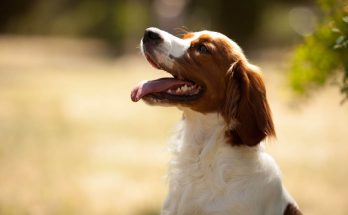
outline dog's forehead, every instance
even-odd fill
[[[203,35],[207,35],[213,39],[219,38],[228,39],[226,36],[221,33],[212,31],[204,30],[203,31],[195,32],[193,34],[194,36],[192,38],[193,40],[198,38],[202,36]]]
[[[213,40],[223,40],[223,41],[239,51],[242,51],[238,44],[236,43],[225,35],[221,33],[213,31],[203,30],[203,31],[187,33],[189,34],[183,37],[185,38],[183,39],[191,41],[196,41],[203,37],[204,35],[204,37],[208,36],[209,37]]]

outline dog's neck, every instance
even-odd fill
[[[195,141],[201,142],[205,142],[213,136],[224,131],[226,126],[225,122],[222,116],[218,113],[207,113],[205,114],[197,112],[190,110],[185,110],[183,113],[183,120],[185,124],[185,129],[187,134],[189,135],[193,135],[195,139]]]
[[[225,133],[227,126],[222,116],[218,113],[212,113],[204,114],[188,110],[184,110],[183,120],[179,123],[176,134],[172,140],[172,143],[170,148],[174,156],[170,166],[169,177],[170,177],[174,187],[180,186],[186,183],[191,183],[191,181],[199,180],[203,179],[208,181],[214,188],[223,190],[224,180],[230,180],[233,178],[238,178],[237,181],[242,177],[253,174],[260,171],[260,167],[259,160],[263,147],[260,145],[252,147],[244,146],[232,146],[226,141]]]
[[[179,124],[177,134],[174,138],[173,142],[177,144],[173,144],[174,153],[179,157],[183,156],[187,156],[187,154],[191,154],[192,158],[196,157],[198,159],[204,159],[208,156],[211,158],[215,157],[218,150],[222,148],[226,148],[228,152],[234,151],[239,158],[240,153],[245,154],[254,154],[264,147],[256,146],[252,147],[242,146],[237,146],[235,147],[228,144],[226,139],[225,134],[226,129],[229,129],[223,117],[218,112],[212,113],[207,113],[205,114],[194,111],[190,109],[183,109],[183,119]]]

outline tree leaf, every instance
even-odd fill
[[[338,49],[342,47],[343,46],[337,44],[333,46],[334,49]]]
[[[331,32],[340,33],[341,32],[340,29],[339,29],[335,27],[335,28],[330,29],[333,31]]]
[[[348,23],[348,16],[343,17],[342,20],[347,23]]]
[[[344,41],[345,37],[343,36],[339,36],[336,40],[336,45],[338,45],[342,43]]]
[[[348,47],[348,40],[346,40],[346,41],[342,43],[342,44],[345,48]]]

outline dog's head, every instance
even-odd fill
[[[156,28],[147,28],[141,42],[141,50],[146,58],[155,68],[167,71],[174,77],[143,82],[133,89],[131,97],[134,102],[142,99],[149,104],[158,105],[185,107],[201,113],[220,112],[228,125],[227,135],[233,144],[238,145],[242,144],[252,146],[257,144],[267,136],[275,135],[271,114],[266,97],[265,87],[259,69],[249,63],[238,45],[224,35],[216,32],[206,31],[185,34],[181,39]]]

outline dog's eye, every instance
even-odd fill
[[[200,44],[197,48],[197,50],[201,53],[209,53],[209,51],[207,47],[203,44]]]

